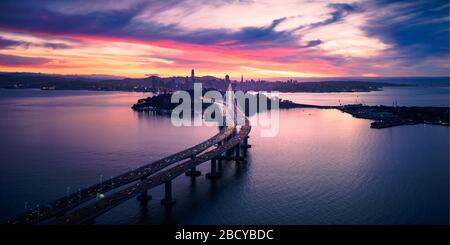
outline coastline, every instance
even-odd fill
[[[360,104],[352,104],[337,106],[324,106],[304,104],[300,104],[288,101],[282,101],[283,105],[282,107],[280,103],[280,109],[303,108],[330,109],[336,109],[349,114],[356,118],[368,119],[373,121],[369,127],[379,129],[405,125],[428,124],[444,126],[449,126],[449,114],[450,108],[446,107],[422,106],[424,107],[414,106],[409,107],[403,106],[383,106],[385,105],[372,106]]]
[[[425,124],[445,126],[449,126],[449,107],[441,106],[396,106],[374,105],[355,104],[337,105],[320,105],[305,103],[297,103],[287,100],[280,100],[280,109],[306,108],[327,109],[336,109],[349,114],[356,118],[367,119],[372,121],[370,127],[372,128],[379,129],[405,125]],[[100,93],[105,92],[111,93],[117,92],[132,93],[130,92],[145,93],[147,92],[127,91],[115,91],[93,90],[66,90],[41,90],[37,88],[10,89],[0,88],[0,90],[7,91],[11,90],[20,91],[40,91],[52,93],[54,91],[68,91],[79,92],[83,91],[90,92],[96,92]],[[146,108],[137,106],[133,108],[136,111],[152,111],[158,114],[165,115],[171,115],[171,110],[176,106],[175,104],[170,106],[158,106]],[[164,102],[164,104],[170,103],[169,99]],[[425,113],[425,116],[419,115]]]

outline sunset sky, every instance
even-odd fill
[[[225,73],[236,79],[243,74],[247,78],[340,76],[447,76],[449,72],[449,4],[447,0],[433,1],[345,1],[276,0],[254,1],[247,0],[143,1],[137,0],[115,1],[62,1],[0,0],[0,71],[18,71],[69,74],[104,74],[134,77],[142,77],[148,74],[156,74],[160,76],[189,75],[191,68],[195,68],[198,75],[213,75],[222,77]]]

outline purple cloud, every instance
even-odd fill
[[[50,61],[50,60],[46,58],[30,57],[19,56],[11,55],[0,54],[0,65],[9,66],[31,65],[35,65],[44,64]]]
[[[0,49],[8,48],[10,47],[14,47],[20,45],[21,45],[24,43],[20,41],[11,40],[2,38],[1,36],[0,38]]]
[[[61,43],[43,43],[45,44],[40,45],[47,48],[56,49],[66,49],[71,48],[71,46],[67,44]]]

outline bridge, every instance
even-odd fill
[[[91,186],[43,205],[40,205],[6,221],[7,224],[36,224],[53,219],[59,224],[81,224],[92,220],[127,200],[137,195],[138,200],[145,201],[151,198],[147,193],[149,189],[165,184],[165,196],[160,203],[164,205],[175,205],[175,200],[172,196],[172,180],[183,174],[194,178],[202,174],[195,167],[209,160],[211,164],[210,173],[206,174],[206,178],[213,179],[219,178],[222,160],[226,159],[245,162],[246,152],[249,147],[248,140],[251,127],[248,118],[234,105],[234,117],[239,113],[245,118],[243,125],[239,128],[235,121],[230,120],[230,115],[226,116],[225,126],[214,136],[194,146],[164,158]],[[104,195],[115,190],[119,190],[106,196]]]

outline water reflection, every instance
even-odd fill
[[[318,93],[280,93],[281,98],[299,103],[317,105],[325,105],[356,104],[381,105],[379,104],[390,106],[395,102],[400,106],[449,106],[449,102],[450,86],[445,86],[432,87],[426,86],[402,87],[387,87],[383,88],[383,91],[362,92]]]

